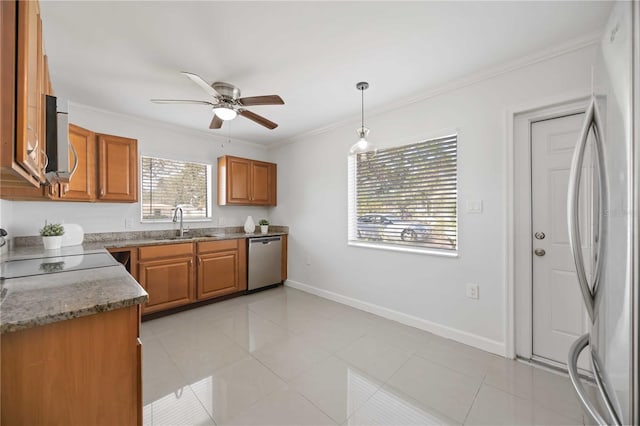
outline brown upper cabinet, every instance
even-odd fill
[[[223,156],[218,159],[218,205],[240,205],[273,206],[277,204],[276,190],[277,186],[277,164],[230,156]]]
[[[117,202],[136,202],[138,198],[137,192],[138,184],[138,165],[137,140],[122,137],[100,134],[98,136],[98,200],[102,201]]]
[[[137,140],[133,139],[101,134],[97,135],[93,132],[73,124],[69,124],[69,140],[78,154],[78,166],[69,183],[49,185],[38,187],[15,187],[3,185],[0,188],[0,198],[16,200],[33,200],[37,201],[50,200],[64,201],[137,202],[138,168]],[[69,160],[73,162],[72,153]]]
[[[0,6],[0,91],[1,95],[0,108],[0,154],[0,179],[3,186],[20,187],[37,187],[45,181],[44,173],[46,145],[45,130],[45,108],[44,95],[52,93],[42,39],[42,25],[38,1],[1,1]]]
[[[16,105],[17,109],[16,140],[16,161],[41,183],[45,181],[43,167],[45,163],[44,155],[45,151],[44,104],[43,100],[44,86],[44,62],[42,44],[42,25],[38,2],[22,1],[17,3],[18,15],[17,85],[17,94]]]
[[[78,201],[92,201],[96,199],[96,137],[94,133],[86,129],[70,124],[69,127],[69,140],[75,149],[78,155],[78,166],[69,183],[59,185],[58,196],[62,199]],[[73,164],[72,154],[70,152],[70,164]]]

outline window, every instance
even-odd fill
[[[174,209],[178,206],[182,207],[185,220],[203,220],[211,217],[211,165],[163,159],[142,156],[142,221],[167,221],[173,218]]]
[[[373,245],[397,249],[405,248],[409,250],[436,249],[454,252],[457,248],[457,136],[453,135],[399,147],[381,149],[376,152],[361,153],[349,158],[349,243],[356,245]]]

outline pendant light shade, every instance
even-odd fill
[[[367,136],[369,132],[369,128],[362,127],[356,130],[359,138],[357,142],[352,146],[350,150],[350,154],[355,154],[363,152],[367,152],[369,149],[371,144],[367,141]]]
[[[364,126],[364,90],[368,89],[369,85],[367,82],[359,82],[356,86],[357,89],[361,91],[361,127],[356,130],[359,138],[355,144],[350,148],[350,154],[353,155],[360,153],[371,151],[375,150],[373,146],[367,139],[369,129]]]

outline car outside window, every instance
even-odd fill
[[[359,244],[414,248],[455,252],[457,248],[457,134],[412,144],[362,153],[349,157],[349,243]]]

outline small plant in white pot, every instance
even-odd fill
[[[59,249],[62,244],[62,236],[64,233],[64,227],[60,224],[47,224],[45,221],[45,225],[40,231],[40,235],[42,236],[44,247],[47,250]]]
[[[265,219],[261,219],[259,222],[261,233],[265,234],[268,233],[269,221]]]

